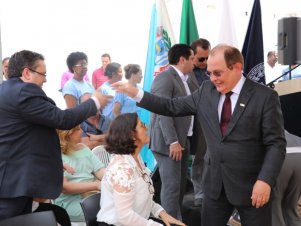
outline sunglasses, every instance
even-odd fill
[[[199,63],[200,62],[204,62],[206,60],[207,62],[208,58],[209,57],[202,57],[198,58]]]
[[[152,182],[151,179],[147,173],[143,173],[142,176],[143,180],[148,184],[148,189],[150,193],[150,194],[154,194],[154,187]]]

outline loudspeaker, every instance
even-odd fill
[[[278,61],[280,64],[287,65],[300,64],[301,62],[301,18],[295,17],[287,17],[289,18],[284,18],[279,20],[278,23]]]

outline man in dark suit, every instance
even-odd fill
[[[193,183],[194,193],[194,206],[201,206],[202,204],[204,194],[203,193],[203,189],[202,180],[199,179],[203,177],[202,176],[204,167],[204,157],[206,150],[206,144],[202,129],[197,119],[195,121],[194,119],[193,135],[190,141],[191,145],[190,149],[190,153],[195,155],[194,160],[192,166],[191,178]],[[188,83],[190,88],[192,92],[196,90],[201,86],[203,82],[209,80],[207,72],[207,62],[209,54],[211,47],[209,41],[205,39],[201,38],[192,42],[191,47],[194,52],[194,66],[193,70],[189,75]]]
[[[205,158],[204,187],[204,197],[202,209],[202,226],[225,226],[234,208],[238,209],[243,226],[271,226],[271,189],[275,183],[284,160],[286,143],[283,126],[283,119],[278,96],[275,91],[242,76],[244,62],[242,54],[236,48],[226,45],[219,45],[211,50],[208,61],[208,71],[211,82],[206,82],[190,96],[171,99],[156,96],[122,83],[113,84],[118,91],[122,91],[140,101],[139,105],[153,112],[170,116],[182,116],[195,114],[201,123],[206,141],[207,147]]]
[[[159,172],[162,184],[160,196],[161,200],[161,204],[166,211],[172,216],[178,219],[182,219],[181,214],[181,206],[185,191],[187,177],[189,150],[189,139],[192,135],[193,121],[193,116],[177,117],[168,117],[156,114],[151,114],[150,129],[150,148],[153,152],[159,168]],[[170,66],[164,71],[157,76],[155,78],[152,85],[151,92],[156,95],[168,98],[174,98],[190,95],[190,90],[187,83],[188,75],[193,69],[193,51],[189,46],[182,44],[177,44],[172,46],[168,53],[168,58]]]
[[[107,97],[97,92],[89,100],[75,108],[63,111],[56,107],[55,103],[47,96],[41,88],[46,79],[46,67],[44,61],[44,57],[40,54],[31,51],[23,50],[12,55],[9,65],[9,79],[0,85],[0,220],[3,219],[31,212],[33,198],[55,199],[62,192],[63,172],[59,139],[56,132],[56,128],[61,129],[71,129],[89,117],[96,114],[97,110],[100,106],[104,106],[107,102]]]

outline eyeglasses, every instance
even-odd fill
[[[225,71],[215,71],[211,72],[207,71],[207,76],[210,77],[213,75],[213,76],[217,77],[221,77],[224,72]]]
[[[202,57],[198,58],[199,63],[200,62],[204,62],[206,60],[207,62],[208,58],[209,57]]]
[[[73,66],[77,67],[80,67],[87,68],[88,64],[78,64]]]
[[[150,194],[154,194],[154,187],[152,182],[151,179],[148,174],[144,172],[142,175],[143,180],[148,184],[148,189],[150,193]]]
[[[28,68],[29,70],[33,72],[43,76],[46,77],[47,75],[34,70],[30,68]]]

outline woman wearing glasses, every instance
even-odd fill
[[[67,63],[69,71],[73,73],[74,74],[73,78],[68,81],[64,86],[62,91],[67,107],[67,108],[71,108],[75,107],[80,104],[80,98],[85,94],[91,94],[94,92],[94,88],[91,84],[84,80],[84,76],[86,75],[87,71],[88,59],[86,54],[82,52],[72,52],[67,58]]]
[[[106,148],[109,153],[113,154],[110,164],[107,168],[101,184],[101,191],[102,191],[100,203],[101,208],[97,216],[98,226],[144,226],[179,225],[184,226],[185,224],[177,220],[165,212],[161,206],[153,201],[154,188],[151,179],[149,175],[150,171],[145,166],[139,154],[143,146],[149,142],[149,138],[147,134],[147,129],[143,123],[138,119],[137,113],[127,113],[117,116],[112,122],[106,138],[107,147]],[[150,219],[150,216],[155,217]]]

